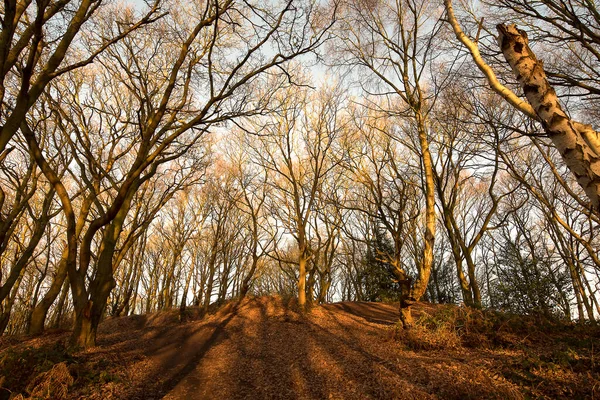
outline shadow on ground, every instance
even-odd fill
[[[464,362],[441,354],[420,355],[405,349],[392,338],[397,320],[397,305],[362,303],[339,303],[318,307],[308,314],[297,313],[280,298],[262,297],[247,300],[236,308],[218,313],[207,320],[187,323],[176,329],[155,330],[139,340],[146,340],[147,346],[139,363],[144,372],[137,379],[138,384],[126,393],[126,398],[143,399],[161,398],[170,399],[417,399],[444,398],[523,398],[508,383],[497,384],[485,374],[473,374]]]
[[[573,359],[570,340],[582,340],[580,336],[548,337],[545,342],[530,342],[528,347],[471,348],[460,345],[440,345],[436,339],[434,348],[410,345],[432,337],[440,338],[440,331],[417,328],[408,332],[399,328],[397,321],[398,305],[377,303],[337,303],[316,307],[306,314],[297,312],[293,306],[276,296],[245,299],[241,304],[230,304],[199,320],[177,323],[176,312],[161,313],[147,317],[136,316],[106,320],[102,325],[97,348],[76,354],[69,368],[76,379],[68,394],[68,398],[102,399],[302,399],[510,399],[537,398],[591,398],[600,384],[597,372],[589,372],[588,364],[593,367],[593,351],[586,353],[587,342],[580,342],[578,357],[591,353],[591,364],[585,359]],[[65,332],[57,336],[47,335],[39,338],[22,340],[19,346],[41,348],[37,341],[57,343],[69,334]],[[417,304],[414,316],[424,315],[430,320],[440,306]],[[77,375],[78,366],[95,374],[82,380]],[[560,340],[551,353],[548,345]]]

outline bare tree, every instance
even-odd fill
[[[113,27],[109,24],[99,29],[94,17],[99,14],[103,4],[102,0],[75,0],[26,1],[7,0],[2,5],[2,30],[0,37],[0,152],[4,151],[9,142],[21,127],[25,120],[28,112],[44,92],[53,79],[68,72],[92,63],[98,55],[133,31],[159,18],[159,2],[155,3],[142,18],[135,20],[132,13],[119,21],[113,21]],[[85,41],[78,58],[69,50],[74,44]]]
[[[425,293],[433,261],[436,221],[433,165],[430,148],[431,125],[429,115],[439,91],[439,87],[435,77],[428,75],[436,49],[435,43],[440,29],[440,15],[430,8],[428,1],[401,0],[377,2],[373,4],[359,1],[349,2],[345,11],[348,16],[340,26],[339,33],[341,43],[346,53],[345,64],[369,73],[371,79],[367,80],[371,85],[363,85],[366,92],[379,97],[379,101],[371,106],[387,111],[389,115],[404,118],[416,142],[415,150],[419,154],[423,177],[423,191],[425,195],[425,216],[423,228],[423,255],[418,267],[418,276],[414,283],[409,275],[402,278],[404,295],[401,304],[401,313],[405,326],[411,326],[410,306]]]
[[[293,88],[294,92],[287,92],[282,99],[282,112],[271,120],[264,122],[255,129],[258,139],[253,149],[256,162],[264,168],[271,178],[270,182],[271,212],[281,220],[285,227],[286,233],[292,236],[297,246],[297,257],[294,262],[298,265],[298,301],[301,308],[306,304],[306,283],[308,263],[312,256],[310,246],[310,222],[315,210],[323,181],[337,163],[332,157],[336,140],[340,133],[343,121],[340,109],[342,103],[339,89],[322,89],[310,97],[305,91],[299,91]]]
[[[352,162],[347,166],[356,183],[353,190],[354,194],[346,206],[365,214],[375,222],[367,236],[368,241],[381,241],[378,230],[380,225],[394,244],[390,249],[378,248],[371,249],[376,259],[392,266],[394,276],[400,286],[401,318],[406,327],[412,324],[410,309],[412,303],[411,290],[411,275],[413,270],[419,271],[423,262],[423,250],[419,241],[416,237],[421,211],[420,185],[418,176],[410,166],[411,151],[387,133],[394,129],[391,119],[386,115],[368,114],[354,119],[359,133],[353,150],[360,152],[347,158]]]
[[[68,255],[67,267],[76,313],[76,321],[73,342],[83,347],[94,346],[97,326],[102,317],[108,296],[115,284],[112,263],[114,251],[135,194],[144,182],[153,177],[162,165],[191,151],[201,136],[215,124],[223,123],[241,115],[263,112],[269,103],[269,91],[260,92],[261,98],[253,97],[264,85],[260,79],[264,72],[278,67],[284,69],[288,60],[314,50],[325,37],[325,33],[312,31],[313,5],[298,6],[287,3],[277,9],[265,10],[248,3],[238,4],[232,0],[223,3],[209,2],[191,9],[170,8],[170,14],[147,29],[135,31],[104,53],[99,71],[106,74],[103,81],[95,72],[96,79],[88,84],[88,99],[82,100],[78,95],[81,85],[89,83],[70,73],[71,89],[55,87],[63,92],[52,108],[68,128],[78,131],[73,146],[77,148],[81,169],[85,168],[87,177],[99,176],[103,179],[111,171],[118,172],[118,180],[102,182],[102,187],[94,188],[89,179],[86,185],[90,191],[102,191],[113,198],[106,207],[96,204],[97,214],[85,229],[79,246],[76,236],[76,213],[65,185],[48,163],[33,133],[25,123],[20,125],[36,161],[57,192],[67,219]],[[103,237],[93,279],[88,288],[86,280],[92,258],[92,245],[98,233]],[[95,131],[112,132],[111,144],[103,148],[90,139],[90,134]],[[270,90],[286,84],[287,74],[272,80]],[[268,58],[262,57],[262,49],[272,44],[279,50]],[[206,84],[208,98],[198,98],[194,89]],[[241,37],[245,29],[255,30],[256,36],[248,41]],[[95,104],[104,104],[101,109],[85,104],[86,100]],[[167,72],[159,76],[153,72],[165,67]],[[122,112],[131,116],[122,121]],[[286,41],[292,34],[296,40]]]
[[[503,192],[499,189],[503,167],[499,148],[501,139],[488,122],[484,124],[477,115],[478,101],[492,106],[483,93],[475,100],[469,92],[465,92],[461,80],[442,96],[436,115],[436,127],[439,134],[435,173],[436,185],[443,224],[446,230],[465,304],[478,308],[482,308],[482,297],[476,271],[476,251],[486,232],[495,229],[502,224],[502,218],[496,219],[498,208],[503,198],[511,192],[508,188]],[[467,266],[467,277],[463,270],[463,260]]]

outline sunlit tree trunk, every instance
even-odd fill
[[[411,297],[418,301],[422,297],[427,288],[433,262],[435,239],[436,222],[435,201],[435,189],[433,167],[425,123],[422,115],[418,111],[416,115],[418,127],[419,142],[421,147],[422,157],[423,173],[425,177],[425,200],[426,204],[425,209],[424,242],[423,257],[418,269],[418,277],[414,284]]]
[[[518,110],[531,117],[540,121],[546,133],[556,147],[565,163],[573,174],[591,201],[592,205],[596,211],[600,210],[600,135],[589,126],[573,120],[563,111],[555,91],[549,83],[542,64],[537,58],[529,46],[526,33],[520,30],[514,25],[498,25],[498,42],[502,52],[520,84],[529,103],[522,100],[506,87],[499,82],[490,66],[482,58],[476,42],[474,42],[465,35],[455,17],[451,0],[444,0],[448,18],[457,38],[467,47],[479,69],[484,73],[492,89]]]
[[[548,81],[542,65],[528,45],[528,39],[524,31],[519,30],[515,25],[498,25],[498,42],[502,51],[523,89],[525,95],[542,124],[548,136],[552,141],[573,174],[590,199],[594,208],[600,211],[600,143],[599,134],[589,125],[585,125],[574,121],[563,111],[556,93]]]
[[[304,245],[301,245],[300,249],[300,253],[298,261],[299,270],[298,281],[298,304],[301,310],[306,307],[306,291],[307,269],[307,264],[308,258],[306,255],[306,250]]]

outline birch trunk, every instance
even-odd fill
[[[600,140],[598,132],[594,131],[590,125],[585,125],[571,120],[562,108],[555,91],[549,83],[546,77],[542,62],[538,60],[528,45],[527,34],[513,25],[505,25],[501,24],[497,26],[499,34],[498,41],[505,58],[511,67],[519,82],[523,88],[525,96],[533,108],[546,133],[558,150],[562,158],[590,199],[594,209],[600,210]]]

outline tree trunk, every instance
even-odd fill
[[[28,332],[30,334],[40,334],[44,329],[44,325],[48,311],[60,293],[67,275],[67,271],[66,254],[64,254],[50,287],[40,302],[33,310],[31,317],[31,321]]]
[[[415,300],[410,296],[411,290],[412,278],[407,277],[399,281],[401,293],[400,302],[400,319],[404,329],[410,329],[414,323],[413,318],[411,312],[411,307],[415,304]]]
[[[258,264],[259,258],[256,254],[256,247],[254,247],[252,258],[252,264],[250,270],[246,276],[245,276],[241,285],[240,292],[240,299],[244,298],[249,290],[251,281],[256,271]]]
[[[557,97],[556,93],[549,83],[542,65],[528,45],[528,39],[525,32],[520,30],[514,25],[505,25],[499,24],[497,28],[499,33],[498,41],[505,58],[510,65],[517,79],[522,86],[526,97],[535,112],[548,136],[556,147],[564,161],[588,196],[595,210],[600,210],[600,141],[598,132],[594,131],[590,125],[585,125],[571,120],[563,110]]]
[[[318,305],[319,304],[325,303],[327,300],[327,294],[328,294],[331,283],[331,279],[326,272],[320,275],[319,283],[320,281],[319,289],[319,293],[317,301]]]
[[[87,348],[95,346],[96,338],[96,333],[93,329],[92,317],[91,316],[91,311],[93,303],[89,300],[85,308],[75,315],[75,323],[73,332],[70,341],[72,345],[78,348]]]
[[[105,310],[110,293],[116,285],[113,268],[113,259],[115,252],[117,242],[122,230],[122,226],[130,207],[134,192],[133,190],[127,197],[122,206],[113,220],[106,228],[103,235],[98,258],[96,272],[94,278],[90,284],[87,294],[88,300],[84,307],[81,309],[81,301],[75,305],[75,329],[71,341],[74,344],[79,347],[86,348],[95,346],[96,340],[97,329]]]
[[[141,266],[137,265],[134,267],[132,267],[133,271],[133,277],[129,273],[127,278],[126,285],[122,301],[117,306],[115,310],[114,315],[118,317],[119,316],[127,315],[128,310],[131,299],[134,292],[135,286],[138,281],[139,270],[141,270]]]
[[[306,265],[307,261],[303,250],[301,253],[299,260],[299,266],[298,289],[298,304],[301,310],[304,310],[306,306]]]
[[[64,309],[69,290],[69,284],[68,279],[65,279],[63,285],[62,291],[60,295],[59,301],[57,304],[53,318],[52,325],[50,325],[54,328],[60,328],[60,323]]]
[[[129,302],[127,303],[124,311],[125,315],[135,314],[136,307],[137,303],[139,286],[141,278],[141,274],[138,274],[135,282],[133,295],[133,299]]]
[[[0,315],[0,335],[2,335],[8,326],[10,319],[11,314],[14,303],[17,296],[17,292],[23,278],[24,274],[22,269],[22,271],[14,285],[14,287],[11,293],[8,297],[4,299],[4,307],[2,307],[3,312]]]
[[[425,292],[428,284],[433,262],[433,256],[435,241],[436,215],[435,210],[435,188],[433,166],[424,118],[418,111],[416,114],[418,129],[418,133],[422,156],[423,173],[425,177],[425,199],[426,203],[423,259],[419,264],[419,274],[411,292],[411,297],[414,301],[418,301]]]
[[[473,307],[477,308],[481,308],[482,306],[481,294],[479,286],[477,280],[475,268],[475,264],[472,258],[470,251],[466,249],[465,254],[465,259],[467,263],[470,290],[472,294],[472,303]]]
[[[306,300],[307,304],[312,305],[314,302],[315,298],[314,293],[314,289],[316,282],[315,272],[316,266],[313,266],[313,267],[308,274],[307,284],[306,289]]]
[[[585,271],[582,266],[579,258],[575,259],[579,273],[578,275],[579,281],[578,285],[581,291],[582,300],[588,316],[588,320],[595,322],[594,311],[592,302],[593,296],[593,292],[585,275]],[[592,299],[588,299],[585,289],[587,287],[591,294]]]
[[[7,308],[7,310],[1,313],[0,314],[0,335],[2,335],[6,329],[8,325],[10,318],[11,312],[11,308]]]

